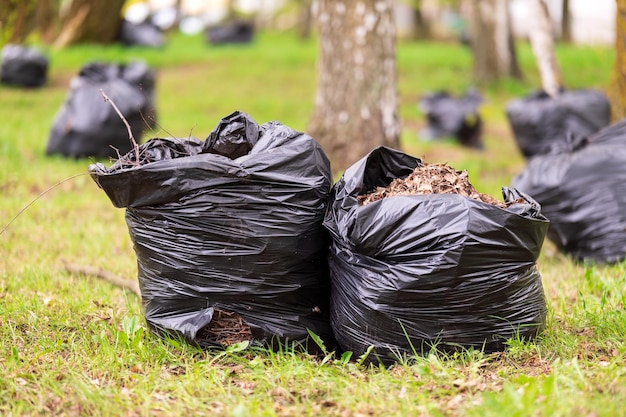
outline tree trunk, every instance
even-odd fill
[[[561,84],[561,75],[555,54],[553,36],[552,23],[550,19],[548,8],[543,0],[528,0],[529,10],[531,18],[531,23],[529,29],[529,36],[532,48],[539,70],[541,78],[543,90],[552,97],[557,97]]]
[[[235,20],[237,17],[237,13],[234,0],[226,0],[226,10],[227,8],[226,15],[224,21],[230,22],[231,21]]]
[[[72,0],[69,10],[62,17],[62,30],[55,43],[56,48],[74,44],[83,43],[111,43],[116,40],[122,20],[121,11],[126,0]]]
[[[522,74],[517,61],[515,46],[512,34],[512,27],[508,0],[472,0],[470,6],[471,38],[470,42],[473,53],[473,70],[475,79],[479,84],[494,81],[506,77],[521,78]]]
[[[561,17],[561,40],[566,43],[571,43],[573,38],[572,37],[572,33],[570,5],[570,0],[562,0]]]
[[[611,105],[611,120],[614,122],[626,117],[626,0],[616,0],[617,7],[616,14],[616,18],[615,55],[615,59],[612,78],[611,85],[607,92]]]
[[[20,44],[24,42],[32,30],[34,21],[34,14],[37,0],[0,0],[0,46],[6,42],[14,44]]]
[[[48,43],[52,43],[57,36],[59,25],[60,0],[39,0],[38,3],[36,13],[36,26],[43,42]]]
[[[312,0],[299,0],[300,6],[299,31],[300,38],[305,39],[309,39],[311,35],[312,19]]]
[[[321,144],[329,157],[335,174],[344,170],[377,146],[382,145],[398,148],[400,128],[397,110],[395,43],[395,28],[392,12],[393,0],[319,0],[317,19],[319,34],[320,51],[318,59],[318,76],[314,110],[307,130],[309,134]]]
[[[431,36],[430,26],[430,22],[425,18],[422,12],[421,0],[413,0],[413,4],[414,22],[415,26],[414,31],[414,39],[419,40],[429,39]]]

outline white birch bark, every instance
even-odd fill
[[[529,37],[531,45],[540,73],[543,90],[552,97],[557,97],[561,86],[561,74],[555,54],[552,25],[546,4],[543,0],[527,0],[531,19],[531,25],[529,28]]]

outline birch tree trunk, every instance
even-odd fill
[[[529,11],[531,18],[530,20],[529,35],[531,45],[539,70],[541,78],[543,90],[552,97],[557,97],[561,86],[561,75],[555,54],[554,45],[552,24],[546,4],[543,0],[528,0]]]
[[[612,78],[611,85],[607,92],[611,106],[611,120],[614,122],[626,117],[626,0],[616,0],[617,9],[616,10],[616,18],[615,55],[615,59]]]
[[[318,76],[314,110],[308,126],[307,132],[322,145],[330,160],[335,174],[344,170],[375,147],[382,145],[398,148],[400,129],[397,107],[395,44],[395,27],[392,14],[393,0],[320,0],[318,4],[317,17],[319,36]]]

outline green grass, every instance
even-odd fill
[[[262,33],[251,46],[217,48],[209,46],[199,37],[174,36],[163,50],[126,49],[119,47],[84,46],[47,52],[51,58],[50,83],[40,91],[0,87],[0,228],[49,187],[73,175],[82,174],[53,188],[30,206],[0,236],[0,415],[69,415],[354,416],[626,416],[626,264],[585,267],[556,252],[551,242],[546,242],[539,263],[550,310],[544,335],[534,343],[511,339],[507,351],[490,355],[477,351],[412,358],[386,369],[347,362],[329,352],[323,359],[288,350],[276,353],[255,348],[205,352],[176,341],[163,341],[147,333],[139,300],[133,294],[92,278],[66,273],[62,260],[103,268],[125,277],[136,277],[136,261],[121,208],[116,210],[105,195],[85,173],[91,159],[72,160],[44,155],[48,132],[67,91],[69,80],[83,63],[91,59],[118,60],[143,59],[157,69],[157,101],[160,128],[146,136],[194,136],[204,139],[222,117],[239,108],[260,122],[276,120],[303,131],[314,104],[316,41],[301,41],[289,34]],[[452,142],[419,142],[418,133],[424,122],[416,107],[419,96],[431,90],[446,89],[457,92],[471,85],[471,54],[461,46],[442,43],[401,43],[397,49],[403,150],[432,162],[447,162],[458,169],[468,169],[471,182],[481,191],[497,196],[524,164],[511,135],[503,111],[506,101],[538,87],[539,81],[529,47],[520,44],[520,59],[525,75],[524,81],[507,80],[484,86],[485,152],[464,149]],[[613,57],[611,48],[559,46],[558,54],[567,87],[607,88]]]

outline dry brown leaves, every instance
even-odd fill
[[[477,192],[469,182],[467,171],[457,171],[445,163],[441,164],[433,164],[423,163],[423,165],[416,168],[410,175],[405,178],[396,178],[386,187],[379,187],[371,193],[359,196],[358,203],[364,205],[384,198],[401,195],[446,194],[458,194],[490,204],[502,208],[506,208],[506,204],[489,195]]]
[[[246,341],[253,342],[253,337],[250,328],[237,313],[221,310],[216,308],[212,319],[208,326],[198,333],[197,340],[200,345],[218,345],[225,347]]]

